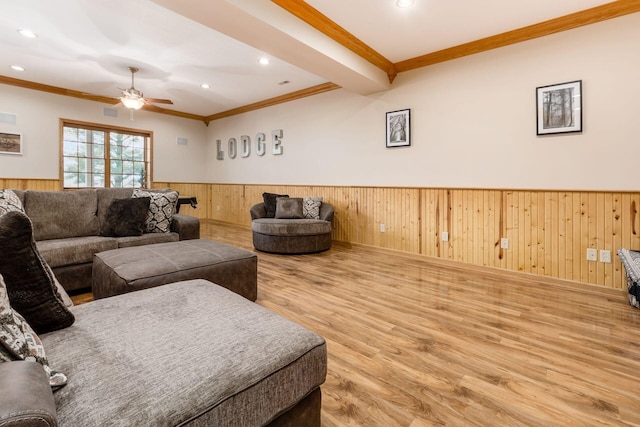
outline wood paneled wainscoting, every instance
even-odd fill
[[[196,216],[244,226],[250,226],[249,208],[261,200],[264,191],[295,196],[321,196],[335,207],[334,240],[383,248],[444,259],[621,289],[626,287],[624,270],[615,252],[621,247],[640,249],[640,192],[568,191],[365,187],[255,185],[157,183],[153,187],[169,186],[186,195],[197,195],[199,203]],[[610,251],[612,263],[586,261],[586,248]],[[508,238],[508,249],[501,248],[502,237]],[[448,232],[448,241],[442,241],[442,232]],[[385,232],[381,232],[381,224],[385,224]]]
[[[321,196],[335,207],[333,240],[372,246],[438,258],[621,289],[626,286],[624,270],[616,254],[618,248],[640,249],[640,192],[569,191],[368,187],[253,185],[159,182],[155,181],[153,188],[171,187],[182,195],[198,197],[198,208],[183,206],[184,214],[250,227],[249,207],[261,200],[264,191],[295,196]],[[11,188],[55,191],[61,189],[60,180],[0,179],[0,188]],[[611,263],[586,261],[586,248],[610,251]],[[501,248],[501,238],[508,238],[508,249]],[[443,232],[448,232],[448,241],[442,241]],[[383,223],[386,232],[380,231]]]

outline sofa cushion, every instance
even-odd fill
[[[282,236],[296,236],[315,235],[331,233],[331,223],[323,220],[299,219],[287,219],[261,218],[252,221],[252,231],[260,234]]]
[[[322,337],[224,288],[203,280],[191,280],[98,300],[72,308],[78,320],[72,327],[41,336],[50,358],[71,379],[68,385],[54,394],[60,425],[79,426],[120,425],[143,425],[172,426],[206,417],[206,425],[233,426],[252,426],[265,425],[298,402],[324,382],[326,375],[326,345]]]
[[[0,215],[1,215],[10,211],[17,211],[24,212],[23,206],[21,201],[14,191],[8,189],[0,190]]]
[[[63,374],[52,370],[49,365],[42,342],[38,336],[31,327],[21,315],[11,308],[5,283],[1,274],[0,277],[0,362],[6,362],[14,360],[34,361],[42,365],[49,378],[49,385],[56,388],[66,384],[68,378]]]
[[[161,243],[175,242],[180,240],[179,233],[169,232],[167,233],[147,233],[140,236],[134,236],[120,237],[116,238],[117,246],[118,248],[122,248],[145,245]]]
[[[264,204],[266,211],[266,217],[271,218],[275,217],[276,207],[276,201],[278,197],[289,197],[288,195],[284,195],[272,193],[264,192],[262,195]]]
[[[26,213],[33,222],[34,226],[34,236],[37,241],[44,240],[83,236],[99,235],[99,223],[97,215],[97,194],[95,190],[76,190],[72,191],[26,191],[25,196],[24,208]]]
[[[3,276],[7,287],[7,291],[13,308],[20,313],[37,333],[45,332],[67,327],[73,323],[74,317],[65,305],[58,293],[52,273],[38,251],[34,240],[31,222],[25,214],[13,211],[0,216],[0,246],[3,250],[3,254],[0,258],[0,272]]]
[[[279,197],[276,201],[276,209],[275,218],[282,219],[303,219],[303,198],[289,198]]]
[[[112,237],[96,236],[87,236],[83,237],[45,240],[36,242],[37,247],[44,260],[53,268],[92,262],[93,256],[95,253],[118,248],[117,239]]]
[[[101,224],[101,235],[117,237],[136,236],[142,235],[144,230],[150,203],[150,197],[139,197],[135,198],[113,199],[107,210],[105,217],[105,221]]]
[[[150,202],[149,208],[145,225],[146,227],[146,232],[155,233],[165,233],[170,231],[171,224],[173,215],[175,214],[177,202],[179,196],[177,192],[173,191],[154,191],[134,189],[132,197],[136,198],[149,197],[151,201]]]
[[[303,197],[303,217],[309,219],[320,219],[320,208],[322,203],[323,197]]]

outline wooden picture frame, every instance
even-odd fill
[[[536,99],[537,107],[536,111],[537,131],[537,135],[541,135],[576,132],[582,132],[582,80],[544,86],[536,88]]]
[[[406,146],[411,146],[411,136],[410,109],[404,109],[386,113],[386,147],[388,148]]]
[[[4,132],[0,132],[0,154],[22,155],[23,143],[22,136],[20,133]]]

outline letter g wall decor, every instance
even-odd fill
[[[241,135],[239,144],[235,137],[229,138],[228,143],[228,157],[231,159],[235,159],[240,151],[240,157],[246,158],[250,156],[251,152],[251,138],[247,135]],[[283,133],[282,129],[272,130],[272,155],[283,155],[283,147],[282,143]],[[256,150],[256,154],[263,157],[266,152],[266,135],[263,133],[258,133],[255,138]],[[225,153],[222,148],[222,140],[216,140],[217,150],[217,160],[225,160]]]

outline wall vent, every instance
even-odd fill
[[[114,108],[105,107],[104,109],[103,107],[103,115],[109,117],[118,117],[118,110]]]
[[[8,113],[0,113],[0,123],[12,124],[16,124],[17,118],[18,117],[14,114]]]
[[[187,145],[188,143],[188,139],[183,137],[178,137],[177,140],[177,144],[180,145]]]

